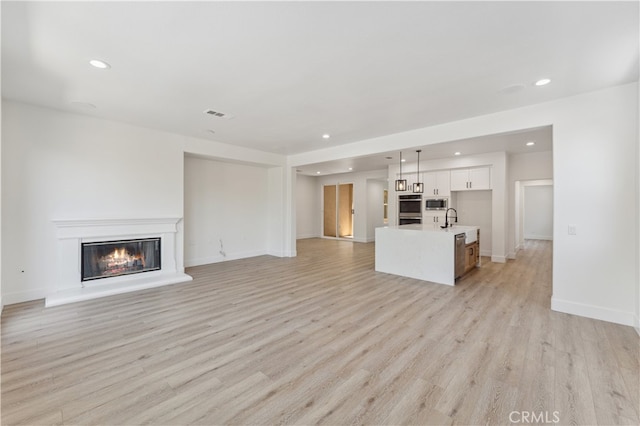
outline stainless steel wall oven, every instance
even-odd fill
[[[422,224],[422,196],[418,194],[408,194],[406,195],[399,195],[398,200],[398,225],[415,224]]]

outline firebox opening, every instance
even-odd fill
[[[117,241],[82,243],[82,260],[81,269],[82,281],[87,281],[124,275],[161,270],[161,245],[160,238],[150,238],[148,239],[137,239]]]

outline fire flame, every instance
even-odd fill
[[[116,248],[112,254],[113,259],[117,260],[126,258],[127,256],[128,258],[127,253],[126,253],[124,248],[123,248],[119,250],[117,249]]]
[[[142,268],[146,267],[143,253],[131,254],[123,247],[114,249],[112,252],[100,258],[101,269],[104,271],[102,275],[110,275],[130,270],[134,270],[138,268]]]

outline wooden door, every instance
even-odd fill
[[[353,237],[353,184],[340,184],[338,187],[338,237]]]
[[[337,237],[336,216],[337,218],[336,199],[336,185],[325,185],[324,188],[324,228],[323,235],[330,237]]]

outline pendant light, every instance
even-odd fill
[[[417,170],[416,183],[414,183],[413,188],[413,192],[416,193],[423,193],[424,191],[424,184],[420,182],[419,168],[420,154],[421,150],[417,150],[418,157],[417,164]]]
[[[399,177],[400,178],[395,181],[395,188],[398,192],[407,190],[407,183],[406,179],[402,179],[402,152],[400,152],[400,170]]]

